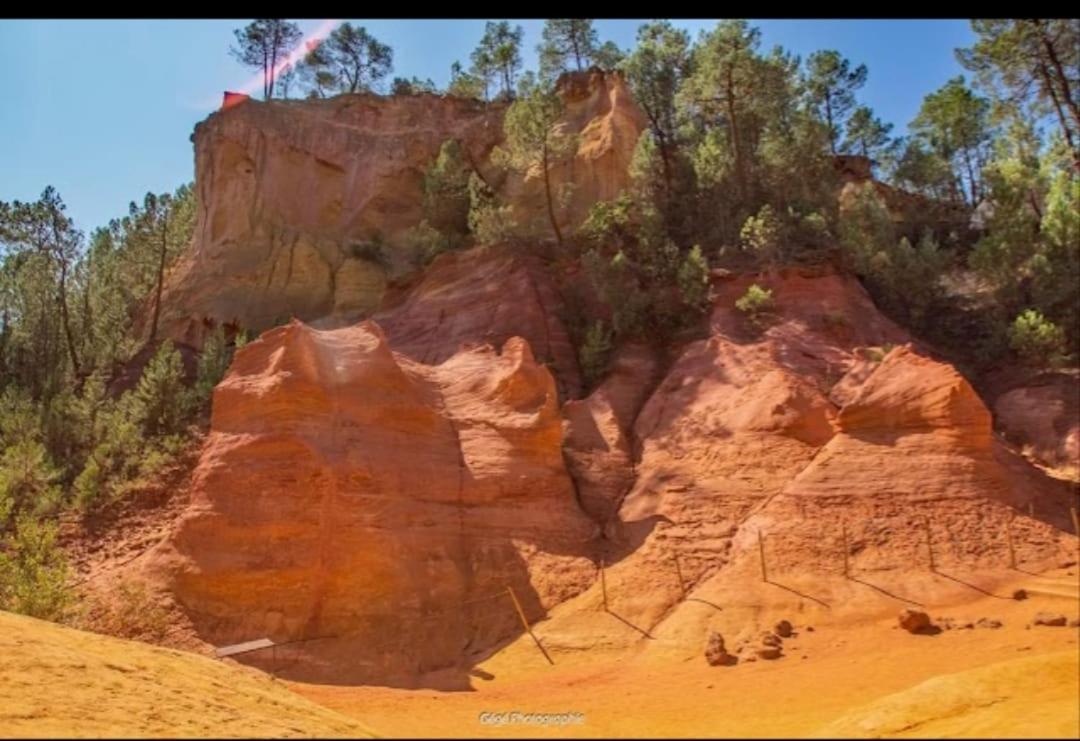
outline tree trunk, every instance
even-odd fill
[[[969,150],[965,147],[963,151],[963,156],[969,180],[969,184],[971,199],[971,205],[974,207],[977,203],[979,194],[974,171],[972,164]]]
[[[83,294],[83,323],[84,341],[86,345],[91,346],[94,344],[93,331],[92,312],[90,302],[90,294],[92,275],[92,250],[88,250],[86,270],[87,279]]]
[[[830,140],[830,149],[833,156],[837,154],[835,143],[836,137],[836,132],[834,127],[833,118],[831,107],[831,96],[826,91],[825,99],[826,117]]]
[[[1057,93],[1054,87],[1047,68],[1044,62],[1040,61],[1038,65],[1038,70],[1056,111],[1063,134],[1072,154],[1075,167],[1080,170],[1080,150],[1077,146]]]
[[[548,148],[546,140],[543,145],[542,154],[542,164],[545,188],[545,192],[549,217],[555,233],[558,245],[562,246],[562,236],[557,223],[553,207],[553,201],[551,193],[548,157]]]
[[[150,330],[149,343],[152,345],[156,338],[160,313],[162,292],[167,250],[168,218],[168,211],[165,210],[162,230],[161,245],[157,275],[155,298]]]
[[[1060,84],[1065,103],[1071,113],[1075,126],[1080,130],[1080,105],[1073,96],[1069,83],[1069,79],[1064,70],[1056,51],[1046,33],[1041,21],[1035,21],[1039,31],[1039,36],[1045,51],[1056,72],[1056,77]]]
[[[70,319],[67,302],[66,289],[67,265],[61,260],[61,275],[59,289],[59,297],[63,327],[74,374],[77,378],[80,372],[80,368],[77,355],[73,333],[70,324]]]
[[[726,76],[727,78],[726,99],[730,128],[731,145],[735,162],[735,166],[740,197],[745,194],[743,165],[741,147],[739,141],[739,133],[737,115],[735,105],[733,70],[729,65]]]
[[[280,42],[276,36],[275,37],[271,52],[269,75],[269,98],[273,97],[275,77],[276,75],[276,62],[278,49]]]

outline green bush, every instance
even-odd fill
[[[622,249],[633,237],[631,210],[634,202],[625,192],[616,199],[609,201],[598,201],[590,209],[578,232],[586,240],[599,246],[609,245],[617,249]]]
[[[469,224],[468,216],[471,204],[469,182],[471,171],[467,163],[465,155],[459,142],[452,139],[443,143],[437,156],[424,175],[422,205],[424,220],[434,230],[448,237],[448,242],[453,244],[460,243],[468,232]]]
[[[765,312],[771,311],[774,307],[773,295],[771,289],[764,289],[756,284],[752,284],[743,295],[734,303],[737,309],[755,319]]]
[[[0,542],[0,609],[48,620],[64,619],[75,597],[68,585],[68,565],[62,549],[56,544],[57,526],[28,514],[18,517],[14,531]]]
[[[677,277],[677,283],[683,300],[686,305],[697,312],[703,312],[707,309],[709,302],[709,268],[699,246],[695,245],[687,254],[680,266]]]
[[[5,515],[0,521],[0,533],[8,525],[10,518],[18,516],[25,511],[37,514],[54,509],[60,502],[61,492],[57,484],[61,474],[52,464],[43,444],[31,438],[24,438],[8,446],[0,456],[0,513]]]
[[[513,219],[511,206],[499,204],[493,191],[473,172],[469,179],[470,208],[468,215],[468,227],[479,245],[495,244],[511,238],[517,227]]]
[[[1065,346],[1065,335],[1062,329],[1047,319],[1038,310],[1028,309],[1016,317],[1009,330],[1010,347],[1026,362],[1035,365],[1048,365],[1060,360]]]
[[[161,434],[168,434],[179,431],[187,421],[190,408],[189,398],[184,385],[184,370],[181,358],[171,341],[165,340],[144,369],[139,381],[132,393],[132,413],[147,435],[152,437]]]
[[[778,266],[784,259],[783,245],[785,237],[783,224],[771,206],[767,204],[762,206],[757,215],[747,218],[740,232],[740,239],[744,249],[756,255],[762,264],[770,268]]]

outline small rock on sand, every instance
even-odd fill
[[[1033,624],[1037,625],[1057,627],[1065,626],[1067,623],[1067,619],[1064,615],[1060,614],[1044,612],[1038,612],[1033,619]]]
[[[793,632],[793,626],[787,619],[781,620],[774,626],[774,631],[779,637],[786,638],[791,636]]]
[[[930,628],[931,622],[929,616],[924,612],[906,608],[900,612],[898,620],[900,627],[911,633],[915,633],[925,631]]]
[[[974,627],[994,629],[1001,628],[1003,624],[1000,620],[985,618],[979,618]]]
[[[1018,589],[1014,591],[1012,596],[1014,600],[1023,600],[1027,599],[1028,595],[1025,589]]]
[[[762,645],[756,649],[755,653],[760,658],[768,660],[778,659],[781,655],[781,650],[778,646]]]
[[[735,663],[735,657],[727,653],[724,640],[720,632],[712,631],[708,638],[705,650],[705,657],[708,663],[713,666],[722,665],[729,665]]]
[[[761,644],[765,646],[779,647],[782,643],[781,638],[774,633],[766,631],[761,634],[760,639]]]

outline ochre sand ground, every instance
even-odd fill
[[[363,723],[336,714],[287,690],[281,682],[247,668],[227,665],[204,657],[80,631],[23,616],[0,612],[0,736],[49,738],[62,737],[311,737],[315,736],[368,737],[372,734]]]
[[[667,641],[663,624],[632,653],[607,651],[602,648],[559,650],[558,620],[535,628],[557,663],[550,667],[526,635],[474,668],[471,692],[290,684],[295,691],[343,714],[357,717],[387,736],[571,737],[575,736],[678,737],[921,736],[977,737],[989,736],[1077,738],[1080,734],[1080,632],[1074,627],[1027,627],[1035,613],[1044,609],[1076,618],[1079,604],[1074,598],[1033,593],[1023,602],[982,595],[948,607],[926,607],[931,617],[995,618],[1005,623],[1001,629],[948,630],[935,635],[912,635],[895,627],[899,606],[874,619],[860,621],[849,613],[831,618],[819,610],[813,616],[788,613],[798,633],[785,641],[783,659],[714,667],[707,665],[700,649],[689,651],[683,641]],[[585,722],[561,727],[521,724],[497,726],[480,723],[481,712],[583,713]],[[1062,594],[1075,593],[1076,569],[1071,567],[1052,576]],[[1012,594],[1010,585],[997,585],[994,594]],[[668,636],[677,635],[680,626],[668,625]],[[596,621],[616,620],[599,612]],[[1044,580],[1028,580],[1024,583],[1038,587]],[[438,675],[427,678],[436,687]]]
[[[0,614],[0,736],[162,737],[273,736],[456,736],[460,737],[661,736],[1036,737],[1076,738],[1080,733],[1080,651],[1076,627],[1025,627],[1041,609],[1076,618],[1080,602],[1063,594],[1075,593],[1076,567],[1052,575],[1058,595],[1033,593],[1024,602],[984,595],[947,606],[927,608],[931,615],[965,620],[991,616],[1005,623],[1001,629],[948,630],[933,636],[915,636],[895,628],[895,608],[861,621],[852,610],[789,612],[798,634],[786,640],[783,659],[711,668],[681,635],[693,620],[668,620],[632,649],[596,642],[585,648],[587,631],[619,621],[599,610],[581,609],[535,626],[557,663],[550,667],[525,635],[474,668],[471,692],[288,683],[231,663],[69,629],[16,615]],[[584,723],[565,726],[483,725],[478,718],[482,712],[583,713]],[[994,594],[1011,594],[1011,585],[996,585]],[[437,673],[424,678],[427,686],[440,686]]]

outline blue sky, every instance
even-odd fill
[[[0,200],[32,200],[50,183],[59,190],[78,226],[87,231],[127,212],[127,204],[150,191],[167,191],[193,178],[192,129],[219,104],[223,90],[240,88],[252,75],[227,54],[233,31],[248,20],[91,20],[69,21],[0,20]],[[952,51],[975,40],[966,20],[881,20],[805,21],[772,19],[750,22],[761,28],[764,49],[778,44],[804,57],[815,50],[832,48],[869,68],[869,80],[859,97],[901,133],[915,114],[924,95],[962,72]],[[394,49],[394,76],[431,78],[441,87],[448,82],[450,64],[456,59],[466,63],[483,30],[483,20],[354,20]],[[631,48],[640,20],[598,20],[600,38]],[[534,69],[543,21],[525,20],[525,66]],[[696,35],[716,21],[673,21]],[[298,21],[306,33],[318,28],[320,19]]]

